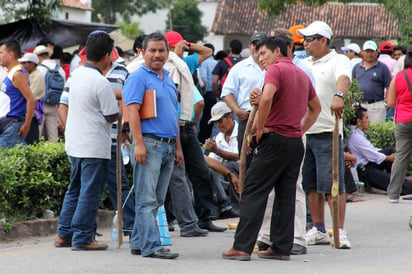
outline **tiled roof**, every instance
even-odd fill
[[[72,8],[86,10],[94,11],[95,10],[88,5],[88,4],[80,2],[81,1],[75,0],[62,0],[62,6]]]
[[[348,4],[336,3],[329,2],[321,6],[310,6],[299,3],[295,5],[288,5],[285,10],[279,15],[271,18],[267,16],[265,12],[259,11],[257,5],[257,1],[245,0],[222,0],[219,4],[217,9],[212,31],[221,35],[250,35],[256,31],[262,31],[267,32],[274,28],[288,28],[293,25],[301,24],[306,26],[312,22],[318,20],[324,21],[329,24],[334,32],[333,38],[351,38],[368,39],[372,38],[389,39],[398,39],[400,36],[397,20],[392,23],[390,13],[385,11],[384,6],[379,4],[352,3]]]

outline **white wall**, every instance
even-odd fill
[[[199,1],[198,6],[202,12],[202,16],[201,20],[202,24],[207,28],[209,32],[207,36],[205,36],[202,42],[206,42],[211,43],[215,46],[216,51],[223,49],[223,35],[216,35],[210,31],[215,18],[216,10],[218,5],[218,1],[212,1]],[[168,13],[168,9],[164,9],[154,12],[156,13],[151,12],[144,15],[140,17],[134,15],[131,19],[132,22],[139,22],[139,28],[144,31],[145,34],[150,33],[158,31],[163,33],[164,31],[170,27],[166,23]]]
[[[87,10],[76,9],[64,7],[60,9],[58,13],[58,19],[63,20],[68,20],[79,21],[89,23],[91,22],[91,11]],[[69,15],[67,19],[66,18],[66,12]]]

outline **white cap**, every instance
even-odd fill
[[[352,43],[344,47],[341,47],[341,50],[345,52],[345,51],[349,51],[349,50],[353,51],[357,54],[359,54],[361,50],[358,44],[354,43]]]
[[[297,34],[301,36],[310,36],[315,35],[317,34],[327,38],[327,39],[331,39],[333,33],[332,30],[329,25],[322,21],[315,21],[306,27],[307,28],[297,30]]]
[[[208,124],[210,124],[215,121],[216,121],[223,117],[225,114],[230,113],[233,111],[227,106],[225,102],[221,101],[219,101],[212,107],[211,112],[211,118],[208,122]]]
[[[36,54],[31,53],[27,52],[28,53],[25,53],[22,57],[18,59],[19,63],[27,62],[31,62],[37,64],[39,64],[39,60]]]
[[[365,42],[364,41],[363,48],[362,46],[363,50],[368,50],[368,49],[370,50],[377,51],[377,47],[378,48],[376,43],[374,41],[370,40],[369,40]]]
[[[42,54],[47,53],[49,57],[52,55],[53,51],[53,49],[45,46],[44,45],[40,45],[36,47],[33,52],[34,54],[38,55]]]

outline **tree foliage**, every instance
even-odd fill
[[[364,1],[356,0],[341,0],[337,1],[319,0],[257,0],[259,9],[266,11],[269,16],[274,16],[279,14],[284,11],[286,6],[300,2],[310,5],[319,6],[324,4],[327,2],[334,2],[349,3],[353,2],[372,3],[379,3],[384,5],[386,10],[391,13],[394,20],[399,20],[399,29],[401,37],[401,44],[408,45],[412,40],[412,5],[410,4],[410,0],[362,0]]]
[[[56,10],[61,6],[61,0],[28,0],[30,1],[22,0],[0,0],[0,5],[3,9],[0,11],[1,21],[5,22],[9,22],[26,18],[34,18],[41,24],[45,24],[50,23],[51,19],[52,13]]]
[[[173,5],[171,12],[171,19],[169,13],[166,23],[167,26],[169,26],[170,19],[172,22],[172,26],[174,31],[181,33],[183,37],[187,40],[192,42],[196,42],[203,39],[203,38],[207,32],[207,28],[201,24],[202,13],[199,9],[196,0],[176,0]]]
[[[130,23],[130,17],[134,15],[142,15],[148,12],[153,12],[160,8],[166,7],[170,4],[171,0],[93,0],[92,5],[95,10],[93,14],[93,21],[97,22],[100,21],[98,15],[100,14],[103,19],[104,23],[113,24],[117,22],[117,15],[121,15],[124,21]]]

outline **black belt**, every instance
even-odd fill
[[[194,124],[193,122],[184,120],[179,120],[179,126],[184,127],[189,126],[193,126]]]
[[[23,122],[25,121],[25,117],[17,117],[7,116],[3,118],[0,119],[10,118],[8,119],[15,119],[15,122]]]
[[[143,134],[143,136],[151,138],[159,141],[168,143],[169,144],[176,144],[176,138],[171,138],[159,137],[155,135],[151,134]]]
[[[370,104],[383,101],[383,99],[381,100],[371,99],[373,100],[366,100],[361,103],[365,103]]]

